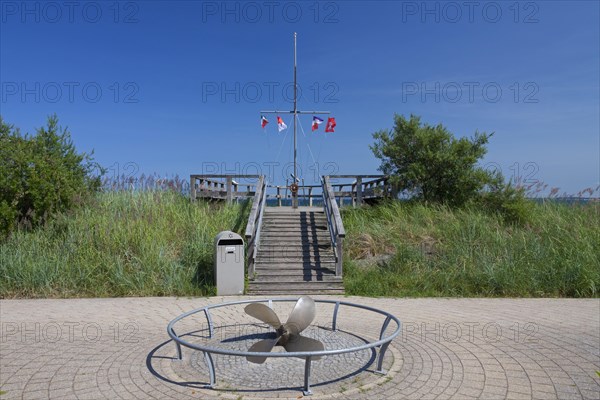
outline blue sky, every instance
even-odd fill
[[[505,176],[545,182],[570,193],[598,185],[600,165],[600,10],[598,1],[474,2],[420,2],[312,1],[244,2],[197,1],[87,2],[0,2],[0,41],[1,114],[5,120],[31,133],[54,112],[70,129],[76,146],[83,151],[94,150],[96,159],[113,173],[166,175],[214,172],[250,173],[275,171],[275,182],[281,183],[292,157],[291,134],[278,133],[274,115],[264,132],[259,125],[260,109],[290,109],[293,32],[298,32],[298,78],[302,93],[300,110],[329,109],[337,122],[336,133],[310,132],[311,115],[300,118],[305,134],[299,132],[299,160],[306,183],[312,183],[317,173],[376,173],[379,163],[369,149],[374,131],[391,128],[394,113],[420,115],[425,122],[445,125],[457,136],[471,136],[476,131],[494,132],[484,164],[502,170]],[[290,115],[282,115],[287,124],[292,127]]]

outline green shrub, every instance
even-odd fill
[[[476,165],[486,153],[486,145],[491,135],[476,132],[472,139],[466,138],[457,139],[442,125],[433,126],[421,123],[420,117],[411,115],[409,120],[400,115],[395,115],[395,124],[393,129],[389,131],[385,130],[374,133],[373,136],[376,141],[371,147],[376,157],[381,159],[380,171],[392,176],[392,182],[397,185],[398,189],[418,199],[428,202],[442,203],[454,206],[461,206],[476,197],[485,186],[493,181],[492,174]]]
[[[489,186],[487,190],[482,192],[480,196],[473,203],[490,212],[499,214],[503,218],[504,222],[511,224],[524,224],[530,222],[534,204],[533,201],[529,200],[525,197],[525,190],[521,187],[515,187],[510,183],[504,184],[501,176],[499,176],[495,184]]]
[[[44,222],[54,213],[71,209],[78,199],[100,188],[100,179],[91,176],[92,171],[96,166],[90,155],[77,152],[70,138],[70,134],[67,128],[59,128],[58,119],[55,115],[48,118],[47,126],[37,130],[36,135],[21,135],[19,129],[6,123],[0,116],[0,236],[5,236],[12,231],[18,222],[27,227],[34,227]]]
[[[398,190],[410,196],[414,199],[430,203],[437,203],[457,207],[475,204],[492,213],[499,213],[507,223],[525,223],[532,208],[524,195],[524,191],[504,182],[503,175],[481,168],[478,164],[487,152],[486,146],[492,134],[475,132],[473,138],[456,138],[441,124],[434,126],[421,122],[420,117],[413,115],[408,119],[400,115],[394,115],[394,129],[380,131],[373,134],[375,141],[371,148],[376,157],[382,160],[379,170],[391,176],[391,180]]]

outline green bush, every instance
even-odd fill
[[[17,127],[7,124],[0,116],[0,236],[7,236],[19,223],[25,227],[33,227],[45,222],[52,214],[72,208],[77,200],[100,188],[100,179],[91,175],[92,171],[96,166],[89,154],[77,152],[71,140],[68,128],[59,128],[57,116],[53,115],[48,118],[47,126],[38,129],[35,135],[22,135]]]
[[[522,187],[514,187],[511,183],[503,184],[503,178],[499,175],[494,183],[488,186],[487,190],[483,191],[481,194],[473,203],[490,212],[497,213],[502,216],[504,222],[511,224],[524,224],[530,222],[533,209],[533,202],[525,198],[525,191]]]
[[[392,182],[397,185],[399,190],[427,202],[443,203],[453,206],[461,206],[476,197],[482,189],[494,180],[492,174],[476,165],[486,153],[486,145],[491,135],[476,132],[472,139],[466,138],[457,139],[442,125],[433,126],[421,123],[420,117],[411,115],[409,121],[403,116],[395,115],[395,127],[390,131],[384,130],[372,134],[376,141],[371,147],[376,157],[380,158],[382,162],[380,170],[392,176]]]
[[[530,212],[530,206],[522,190],[504,182],[502,174],[486,170],[477,165],[487,151],[486,146],[492,134],[475,132],[473,138],[456,138],[441,124],[434,126],[421,122],[420,117],[413,115],[408,119],[400,115],[394,115],[395,126],[392,130],[382,130],[373,134],[375,141],[371,148],[376,157],[381,159],[380,170],[389,175],[399,191],[421,201],[459,207],[476,204],[491,212],[501,214],[505,221],[512,223],[522,223],[526,221]]]

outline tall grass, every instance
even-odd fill
[[[600,295],[600,203],[567,205],[548,202],[532,205],[528,223],[521,225],[506,224],[501,216],[474,209],[453,210],[449,208],[405,202],[397,202],[356,209],[343,208],[343,218],[346,229],[344,282],[347,294],[371,296],[459,296],[591,297]],[[214,294],[213,277],[213,239],[218,232],[227,229],[243,233],[250,208],[248,203],[230,206],[201,202],[192,204],[180,193],[170,190],[143,191],[113,191],[99,194],[95,199],[33,231],[18,230],[0,244],[0,297],[77,297],[189,295],[198,296]]]
[[[214,294],[212,274],[213,264],[213,240],[218,231],[230,229],[240,232],[244,229],[249,208],[244,205],[227,206],[205,203],[192,204],[181,194],[171,191],[147,191],[133,192],[118,191],[99,194],[94,203],[86,205],[69,214],[62,214],[45,226],[32,232],[17,231],[0,245],[0,297],[40,297],[205,295]]]
[[[473,209],[451,210],[445,207],[396,202],[377,207],[343,211],[343,216],[347,234],[346,244],[345,283],[347,294],[377,296],[506,296],[543,297],[547,296],[588,297],[598,296],[600,289],[600,203],[595,202],[585,205],[567,205],[548,202],[534,205],[528,223],[521,226],[505,224],[501,217]]]

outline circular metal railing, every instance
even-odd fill
[[[207,346],[189,342],[175,332],[175,325],[180,321],[195,314],[203,312],[208,322],[209,339],[214,335],[214,326],[211,315],[209,310],[243,304],[256,303],[268,303],[270,307],[275,302],[296,302],[299,298],[284,298],[249,300],[236,301],[216,304],[195,309],[180,315],[171,321],[167,327],[167,332],[176,344],[177,358],[182,359],[182,346],[203,352],[209,371],[210,383],[206,386],[213,389],[216,384],[216,374],[212,354],[246,357],[246,356],[265,357],[294,357],[305,358],[304,391],[305,396],[311,394],[310,385],[310,370],[313,357],[327,356],[353,352],[379,347],[376,373],[383,374],[387,373],[383,370],[383,360],[387,349],[392,340],[401,332],[401,322],[393,315],[377,308],[339,300],[315,299],[315,303],[335,304],[332,321],[332,330],[337,332],[337,319],[340,306],[344,306],[362,309],[385,316],[385,319],[380,329],[379,340],[367,343],[363,345],[330,350],[299,352],[255,352],[232,350],[211,346]],[[395,322],[395,329],[390,335],[385,334],[391,322]],[[355,331],[355,335],[359,336]]]

